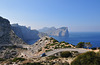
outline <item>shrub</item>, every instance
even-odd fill
[[[85,44],[84,42],[80,42],[75,46],[78,48],[83,48]]]
[[[65,43],[67,45],[70,43]]]
[[[97,56],[100,57],[100,50],[98,53],[97,51]]]
[[[70,52],[78,53],[78,51],[72,51]]]
[[[65,45],[61,45],[62,49]]]
[[[60,43],[67,43],[65,41],[61,41]]]
[[[64,48],[68,48],[68,46],[64,46]]]
[[[40,63],[24,63],[26,64],[22,64],[25,65],[44,65]]]
[[[65,52],[61,52],[61,57],[65,57],[66,58],[72,56],[72,54],[68,51],[63,51]]]
[[[51,40],[55,39],[51,37],[50,40]]]
[[[52,44],[49,45],[51,46],[56,45],[54,43]]]
[[[95,52],[88,52],[84,53],[80,55],[73,61],[72,61],[71,65],[100,65],[100,57],[97,56]]]
[[[5,61],[5,59],[1,58],[0,57],[0,61]]]
[[[52,49],[48,50],[44,50],[47,52],[52,51]]]
[[[70,44],[64,41],[61,41],[60,44],[63,43],[65,43],[66,45]]]
[[[55,38],[53,41],[53,43],[58,42]]]
[[[46,49],[49,47],[47,46],[43,47]]]
[[[51,55],[53,56],[49,56],[49,59],[57,59],[59,57],[55,56]]]
[[[98,48],[91,48],[92,50],[96,50]]]
[[[12,61],[12,62],[23,61],[26,59],[22,58],[14,58]]]
[[[47,36],[45,40],[48,40]]]
[[[71,46],[66,46],[69,48],[71,48]]]
[[[55,49],[59,49],[61,47],[55,46],[54,50]]]
[[[90,48],[88,47],[92,47],[92,44],[90,42],[86,42],[85,45],[85,47]]]
[[[55,63],[55,65],[69,65],[69,63],[67,62],[61,63],[63,62],[57,62],[59,63]]]

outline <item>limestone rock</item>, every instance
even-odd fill
[[[41,32],[47,33],[48,35],[52,37],[52,36],[65,37],[69,37],[69,35],[68,28],[66,27],[57,28],[53,27],[49,28],[45,27],[45,28],[38,30]]]

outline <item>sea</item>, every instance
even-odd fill
[[[69,32],[69,37],[65,38],[66,37],[52,37],[58,40],[59,42],[64,41],[74,45],[76,45],[80,42],[90,42],[92,44],[92,48],[95,47],[100,47],[100,32]]]

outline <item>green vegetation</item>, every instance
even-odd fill
[[[63,62],[65,63],[61,62],[57,61],[59,62],[50,62],[46,64],[43,65],[69,65],[69,63],[67,62]]]
[[[48,40],[47,36],[45,40]]]
[[[65,43],[67,45],[70,43]]]
[[[97,51],[97,56],[99,56],[100,58],[100,50],[98,53]]]
[[[12,61],[12,62],[23,61],[26,59],[22,58],[14,58]]]
[[[57,59],[58,57],[53,55],[51,56],[49,56],[49,59],[53,60],[51,59]]]
[[[24,63],[26,64],[22,64],[25,65],[44,65],[40,63]]]
[[[14,49],[19,48],[25,50],[27,50],[27,48],[24,48],[14,45],[10,46],[2,46],[2,47],[5,51],[7,47],[9,49]]]
[[[84,44],[86,44],[84,42],[80,42],[75,46],[78,48],[84,48]]]
[[[91,48],[92,50],[96,50],[98,48]]]
[[[0,61],[5,61],[5,59],[1,58],[0,57]]]
[[[45,51],[47,52],[52,51],[52,49],[48,50]]]
[[[92,44],[89,42],[84,43],[86,42],[79,42],[76,46],[76,48],[81,48],[88,47],[86,48],[92,47]]]
[[[60,44],[63,43],[65,43],[66,45],[70,44],[64,41],[61,41]]]
[[[51,38],[50,36],[50,40],[53,40],[52,36]]]
[[[50,46],[54,49],[65,48],[71,48],[71,46],[69,45],[68,44],[70,43],[67,43],[63,41],[59,43],[59,42],[56,41],[58,40],[55,40],[56,42],[50,44],[50,43],[45,46],[44,48],[46,49],[50,49]],[[75,47],[73,44],[72,46]],[[54,40],[54,39],[53,38],[53,40]],[[52,46],[53,46],[54,47],[52,47]]]
[[[59,47],[55,46],[54,50],[55,49],[58,49]]]
[[[72,61],[71,65],[100,65],[100,56],[99,56],[94,52],[88,52],[84,53],[80,55],[73,61]]]
[[[67,43],[65,41],[61,41],[60,43]]]
[[[90,49],[94,50],[99,49],[100,49],[100,47],[95,48],[97,47],[95,47]]]
[[[88,43],[85,43],[85,45],[87,48],[92,47],[92,44],[90,42],[86,42]]]
[[[63,57],[67,58],[73,55],[68,51],[63,51],[65,52],[61,52],[61,57]]]
[[[58,42],[56,39],[53,39],[53,43]]]
[[[70,52],[78,53],[78,51],[72,51]]]
[[[50,46],[54,46],[56,44],[52,43],[54,44],[50,44]]]
[[[3,47],[11,49],[15,48],[19,48],[15,45],[11,46],[3,46]]]
[[[48,49],[49,49],[49,46],[47,46],[43,48]]]

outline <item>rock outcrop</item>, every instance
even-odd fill
[[[0,18],[0,46],[7,45],[7,46],[10,45],[21,45],[26,44],[22,39],[15,35],[15,34],[11,28],[10,22],[8,20],[1,17]]]
[[[5,58],[6,59],[13,58],[19,55],[23,50],[28,51],[26,50],[28,46],[29,48],[29,45],[25,43],[22,39],[17,36],[11,28],[10,22],[6,19],[1,17],[0,18],[0,58]]]
[[[42,37],[47,35],[47,34],[39,32],[36,30],[31,30],[31,28],[29,27],[23,26],[16,24],[12,24],[12,28],[16,35],[25,41],[26,43],[31,44],[32,44],[38,40]]]
[[[65,37],[69,37],[69,35],[68,28],[66,27],[57,28],[57,29],[54,27],[49,28],[45,27],[45,28],[38,30],[41,32],[47,33],[48,35],[52,37],[52,36]]]

